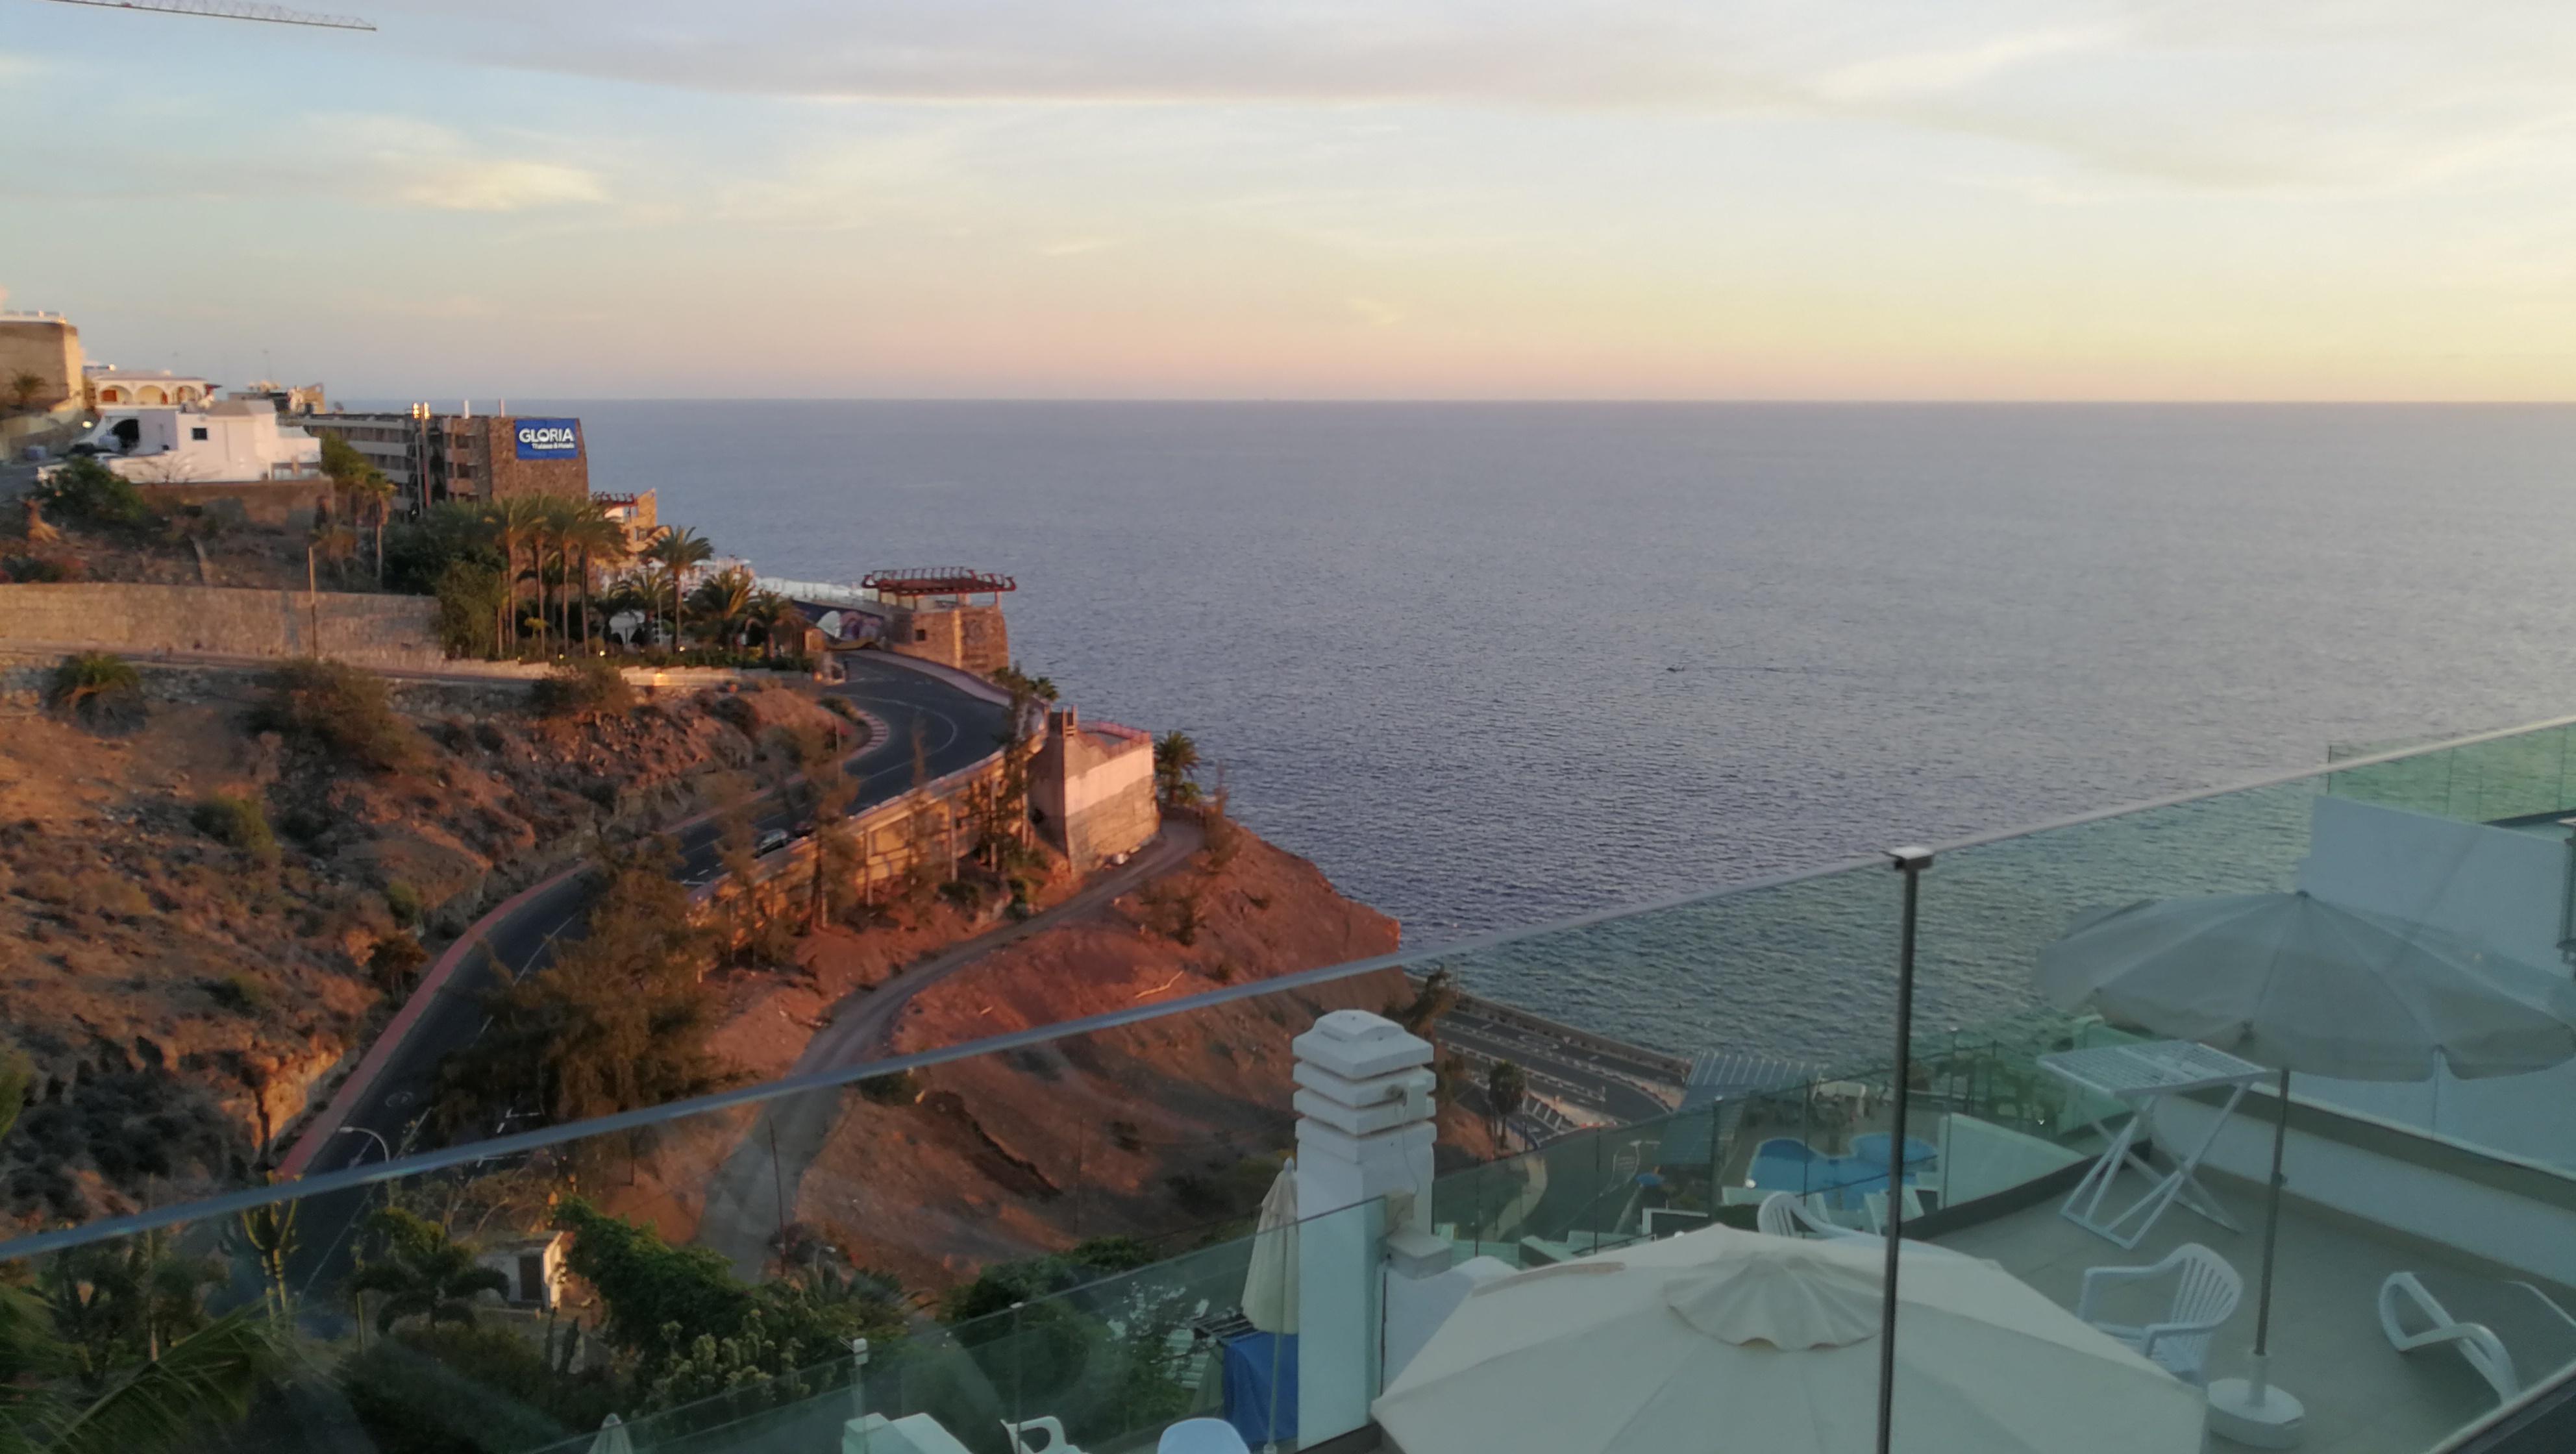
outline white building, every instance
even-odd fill
[[[103,407],[99,421],[72,450],[93,453],[119,474],[139,484],[188,484],[310,479],[319,475],[321,442],[300,427],[281,423],[272,404],[265,400],[224,400],[201,409],[170,406]]]
[[[134,405],[185,405],[201,403],[213,397],[213,383],[200,376],[186,375],[164,370],[122,370],[106,364],[89,364],[84,367],[84,379],[93,403],[100,408]]]

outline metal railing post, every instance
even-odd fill
[[[1892,1117],[1887,1184],[1876,1454],[1891,1454],[1893,1385],[1895,1374],[1900,1248],[1903,1223],[1903,1184],[1911,1078],[1910,1050],[1920,874],[1933,862],[1930,849],[1904,846],[1887,852],[1895,867],[1903,876],[1893,1076]]]

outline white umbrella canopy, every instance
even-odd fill
[[[2039,953],[2038,989],[2060,1009],[2095,1008],[2112,1021],[2210,1045],[2278,1069],[2356,1080],[2419,1081],[2433,1077],[2437,1063],[2463,1079],[2530,1073],[2576,1058],[2576,986],[2562,970],[2540,968],[2429,926],[2292,892],[2148,901],[2089,917]]]
[[[1665,1454],[1722,1447],[1774,1454],[1863,1454],[1875,1447],[1883,1248],[1874,1242],[1802,1241],[1715,1228],[1494,1281],[1477,1289],[1373,1406],[1381,1427],[1406,1454]],[[2090,1454],[2192,1454],[2202,1446],[2201,1395],[1994,1266],[1923,1244],[1907,1245],[1899,1282],[1893,1448],[1913,1454],[2085,1450]]]
[[[589,1449],[588,1454],[634,1454],[634,1447],[630,1433],[617,1414],[611,1412],[605,1418]]]
[[[1298,1221],[1294,1158],[1290,1158],[1274,1180],[1259,1209],[1242,1304],[1245,1317],[1256,1330],[1277,1334],[1296,1333],[1298,1318],[1299,1278],[1297,1251]]]

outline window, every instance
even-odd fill
[[[197,441],[205,441],[209,439],[209,429],[204,426],[192,426],[191,431],[191,439]]]

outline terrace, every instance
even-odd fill
[[[1541,930],[1313,973],[616,1119],[396,1160],[308,1182],[0,1244],[35,1270],[153,1228],[233,1261],[232,1296],[256,1298],[264,1276],[237,1230],[247,1209],[299,1199],[316,1225],[349,1199],[434,1192],[494,1164],[580,1170],[630,1155],[637,1138],[705,1151],[706,1224],[780,1225],[836,1208],[875,1210],[895,1170],[768,1162],[759,1130],[809,1106],[844,1115],[849,1084],[909,1072],[942,1084],[1080,1072],[1140,1035],[1174,1042],[1236,1034],[1252,1015],[1284,1039],[1349,1006],[1362,976],[1447,971],[1471,989],[1682,1061],[1720,1051],[1831,1070],[1789,1087],[1738,1089],[1434,1177],[1426,1146],[1332,1162],[1329,1146],[1393,1147],[1430,1114],[1403,1094],[1413,1065],[1364,1066],[1308,1036],[1299,1081],[1344,1108],[1298,1099],[1300,1222],[1178,1229],[1148,1265],[1040,1291],[981,1317],[907,1317],[903,1333],[693,1398],[659,1398],[620,1409],[625,1448],[896,1453],[933,1424],[976,1454],[1043,1449],[1042,1419],[1090,1454],[1153,1447],[1164,1429],[1190,1414],[1225,1417],[1257,1448],[1375,1447],[1371,1402],[1481,1281],[1721,1223],[1750,1227],[1763,1197],[1808,1194],[1815,1219],[1866,1234],[1887,1215],[1886,1181],[1865,1166],[1904,1125],[1907,1235],[1991,1262],[2069,1311],[2088,1268],[2150,1265],[2187,1242],[2210,1248],[2242,1277],[2245,1297],[2210,1342],[2211,1379],[2248,1372],[2276,1096],[2267,1077],[2227,1116],[2223,1091],[2169,1095],[2151,1122],[2160,1155],[2209,1141],[2198,1178],[2238,1226],[2172,1205],[2126,1250],[2062,1215],[2071,1189],[2135,1110],[2053,1074],[2043,1057],[2138,1040],[2137,1032],[2039,1005],[2031,987],[2039,955],[2085,913],[2144,899],[2300,891],[2464,935],[2524,963],[2558,966],[2575,868],[2564,839],[2521,826],[2576,805],[2576,741],[2564,722],[1939,849],[1920,881],[1914,997],[1900,1087],[1896,964],[1907,908],[1900,875],[1878,860]],[[2576,1311],[2576,1073],[2564,1068],[2492,1079],[2367,1083],[2300,1075],[2291,1086],[2272,1323],[2272,1379],[2306,1404],[2300,1447],[2337,1454],[2566,1448],[2575,1336],[2561,1349],[2546,1321],[2495,1324],[2524,1378],[2507,1399],[2450,1344],[2401,1353],[2379,1327],[2381,1288],[2395,1272],[2489,1288],[2518,1281]],[[481,1387],[451,1368],[437,1375],[486,1421],[489,1449],[576,1452],[605,1446],[536,1389]],[[356,1336],[337,1251],[308,1249],[285,1280],[309,1338],[342,1349]],[[989,1218],[972,1224],[981,1261],[1057,1250]],[[1101,1155],[1024,1147],[1065,1188]],[[298,1434],[310,1448],[370,1448],[347,1420]],[[1653,985],[1642,1012],[1580,985]],[[335,1399],[343,1379],[314,1359],[310,1392]],[[1567,1044],[1553,1062],[1571,1076],[1602,1057]],[[1295,1335],[1279,1332],[1281,1286],[1299,1293]],[[2135,1293],[2109,1314],[2147,1319],[2152,1301]],[[799,1276],[780,1245],[771,1279]],[[1892,1447],[1909,1445],[1900,1395]],[[2147,1187],[2128,1175],[2113,1205]]]

